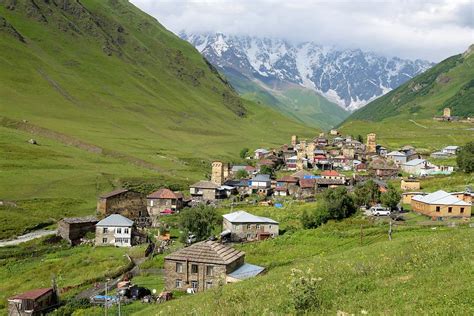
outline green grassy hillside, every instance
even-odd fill
[[[272,90],[266,88],[231,69],[225,69],[224,72],[229,81],[244,98],[253,101],[269,105],[291,118],[309,126],[312,126],[326,130],[336,126],[349,116],[350,112],[346,111],[336,104],[329,101],[315,92],[298,86],[279,87],[278,89]]]
[[[225,79],[218,74],[191,45],[169,32],[154,19],[124,0],[44,1],[0,1],[0,199],[19,201],[14,224],[2,225],[2,238],[11,233],[66,215],[93,213],[97,195],[129,181],[146,181],[183,188],[191,182],[204,177],[212,159],[235,159],[242,147],[276,146],[288,141],[291,134],[312,136],[318,132],[280,114],[268,106],[241,99]],[[1,223],[11,222],[11,211],[3,208],[0,212]],[[39,146],[27,144],[29,138],[37,139]]]
[[[389,146],[397,146],[405,144],[413,144],[430,149],[435,149],[441,146],[451,144],[461,145],[474,137],[473,125],[455,122],[440,122],[432,120],[435,115],[441,116],[444,107],[450,107],[452,116],[474,117],[474,107],[472,103],[474,72],[474,57],[472,47],[463,54],[450,57],[396,89],[370,103],[361,109],[355,112],[343,123],[341,128],[343,132],[351,134],[365,134],[369,132],[376,132],[379,136],[380,143]]]

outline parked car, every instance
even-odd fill
[[[388,209],[380,206],[375,206],[370,209],[372,215],[375,216],[388,216],[392,213]]]
[[[197,237],[194,235],[189,235],[187,239],[187,244],[189,245],[196,242],[197,241]]]

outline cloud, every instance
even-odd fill
[[[222,32],[230,34],[264,36],[282,38],[293,42],[312,41],[325,45],[332,45],[342,48],[359,48],[376,52],[389,56],[396,56],[413,59],[418,58],[439,61],[449,56],[460,53],[474,42],[474,2],[470,0],[439,0],[425,1],[403,0],[376,0],[354,1],[327,0],[321,1],[310,0],[288,1],[264,0],[242,0],[238,1],[222,0],[201,0],[197,1],[167,0],[131,0],[136,6],[158,19],[161,23],[174,32],[185,30],[189,32]]]

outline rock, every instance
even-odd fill
[[[35,145],[38,145],[37,141],[35,139],[31,139],[27,141],[29,142],[28,143]]]

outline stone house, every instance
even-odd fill
[[[269,218],[257,216],[243,211],[237,211],[235,212],[223,215],[223,231],[221,236],[230,235],[230,240],[235,241],[241,241],[245,240],[248,241],[261,240],[278,236],[279,232],[279,223]]]
[[[375,176],[382,178],[392,177],[397,175],[399,170],[398,168],[393,161],[387,161],[383,159],[376,159],[369,163],[369,172]]]
[[[285,176],[277,180],[274,195],[281,196],[293,195],[297,192],[298,188],[298,178],[290,176]]]
[[[57,294],[54,288],[40,288],[16,295],[12,297],[8,298],[8,316],[37,316],[44,315],[59,306],[59,302]]]
[[[132,236],[134,228],[134,222],[131,220],[119,214],[113,214],[100,221],[96,224],[96,234],[95,245],[111,245],[119,247],[131,247],[133,243]]]
[[[254,159],[258,160],[263,158],[269,154],[270,154],[270,151],[266,149],[261,148],[254,151]]]
[[[201,292],[219,285],[238,281],[255,276],[263,272],[264,268],[251,265],[245,263],[245,253],[239,250],[226,246],[214,241],[202,241],[185,248],[179,250],[165,257],[164,262],[165,286],[167,290],[183,290],[192,289],[197,292]],[[241,273],[242,270],[248,271],[248,273]]]
[[[250,181],[250,187],[251,193],[256,194],[268,196],[270,195],[272,191],[270,175],[264,174],[257,174],[257,175],[253,177]]]
[[[447,146],[442,149],[442,152],[452,156],[456,155],[459,149],[459,146]]]
[[[302,199],[303,198],[313,197],[315,193],[316,187],[316,179],[300,179],[299,182],[299,186],[300,188],[299,195]]]
[[[340,179],[345,181],[346,179],[345,175],[339,173],[335,170],[326,170],[321,173],[321,178],[328,179]]]
[[[174,213],[174,212],[178,211],[184,207],[184,195],[180,192],[174,192],[166,188],[162,188],[152,193],[147,196],[147,209],[149,216],[154,217],[159,216],[163,212],[168,210]]]
[[[398,165],[400,165],[407,162],[408,157],[407,156],[405,153],[398,151],[393,151],[387,154],[386,155],[387,159],[388,159],[394,162]]]
[[[88,232],[94,232],[98,219],[93,216],[89,216],[85,217],[63,218],[58,223],[58,229],[57,234],[67,241],[72,245],[79,243],[80,239],[84,237]]]
[[[120,214],[128,218],[135,219],[145,216],[147,216],[147,212],[146,203],[144,196],[140,193],[125,189],[118,189],[113,191],[106,194],[101,195],[98,200],[97,207],[97,212],[103,216],[107,216],[113,214]]]
[[[461,217],[470,218],[471,214],[471,203],[462,200],[453,195],[442,190],[437,191],[423,196],[422,195],[418,195],[411,198],[411,206],[413,211],[435,218],[442,217]]]
[[[220,185],[218,185],[210,181],[200,181],[190,186],[190,193],[193,201],[213,201],[218,199],[222,199],[226,197],[225,191],[220,189]]]
[[[437,170],[436,166],[424,159],[414,159],[402,164],[401,167],[402,170],[412,175],[421,176],[423,176],[428,175],[433,173]]]

